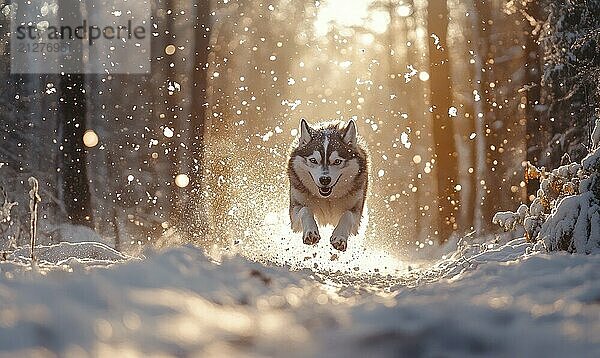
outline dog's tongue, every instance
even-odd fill
[[[332,191],[332,188],[328,187],[329,188],[319,188],[319,191],[322,196],[326,197],[330,195]]]

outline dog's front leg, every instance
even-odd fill
[[[340,251],[345,251],[347,247],[347,243],[348,237],[352,234],[356,234],[359,221],[351,211],[345,211],[339,220],[338,224],[334,230],[330,239],[331,245],[336,249]]]
[[[300,231],[300,228],[302,228],[303,234],[303,243],[309,245],[313,245],[319,242],[320,237],[316,221],[315,220],[314,215],[311,209],[307,207],[298,207],[300,206],[294,208],[294,212],[292,216],[292,227],[294,231]]]

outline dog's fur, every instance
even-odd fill
[[[311,128],[303,118],[300,125],[300,134],[297,147],[292,151],[288,164],[288,174],[290,182],[290,204],[289,211],[293,230],[297,232],[302,231],[304,244],[314,245],[321,239],[317,225],[336,225],[330,241],[334,248],[341,251],[346,251],[348,236],[357,234],[361,219],[368,185],[368,158],[366,149],[357,133],[356,124],[351,119],[345,127],[338,123],[324,125],[317,128]]]

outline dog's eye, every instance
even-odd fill
[[[310,158],[309,161],[314,164],[318,164],[317,160],[314,158]]]
[[[342,162],[342,160],[340,159],[336,159],[333,163],[333,165],[340,165]]]

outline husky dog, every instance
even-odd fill
[[[362,215],[368,184],[368,160],[366,150],[357,134],[356,123],[351,119],[345,127],[338,123],[326,125],[319,128],[311,128],[304,118],[300,124],[300,135],[297,147],[292,151],[288,164],[288,174],[290,182],[290,204],[289,211],[293,230],[297,232],[302,231],[304,244],[315,245],[320,239],[317,223],[321,225],[331,224],[336,226],[330,239],[331,244],[336,250],[346,251],[348,236],[357,234]]]

